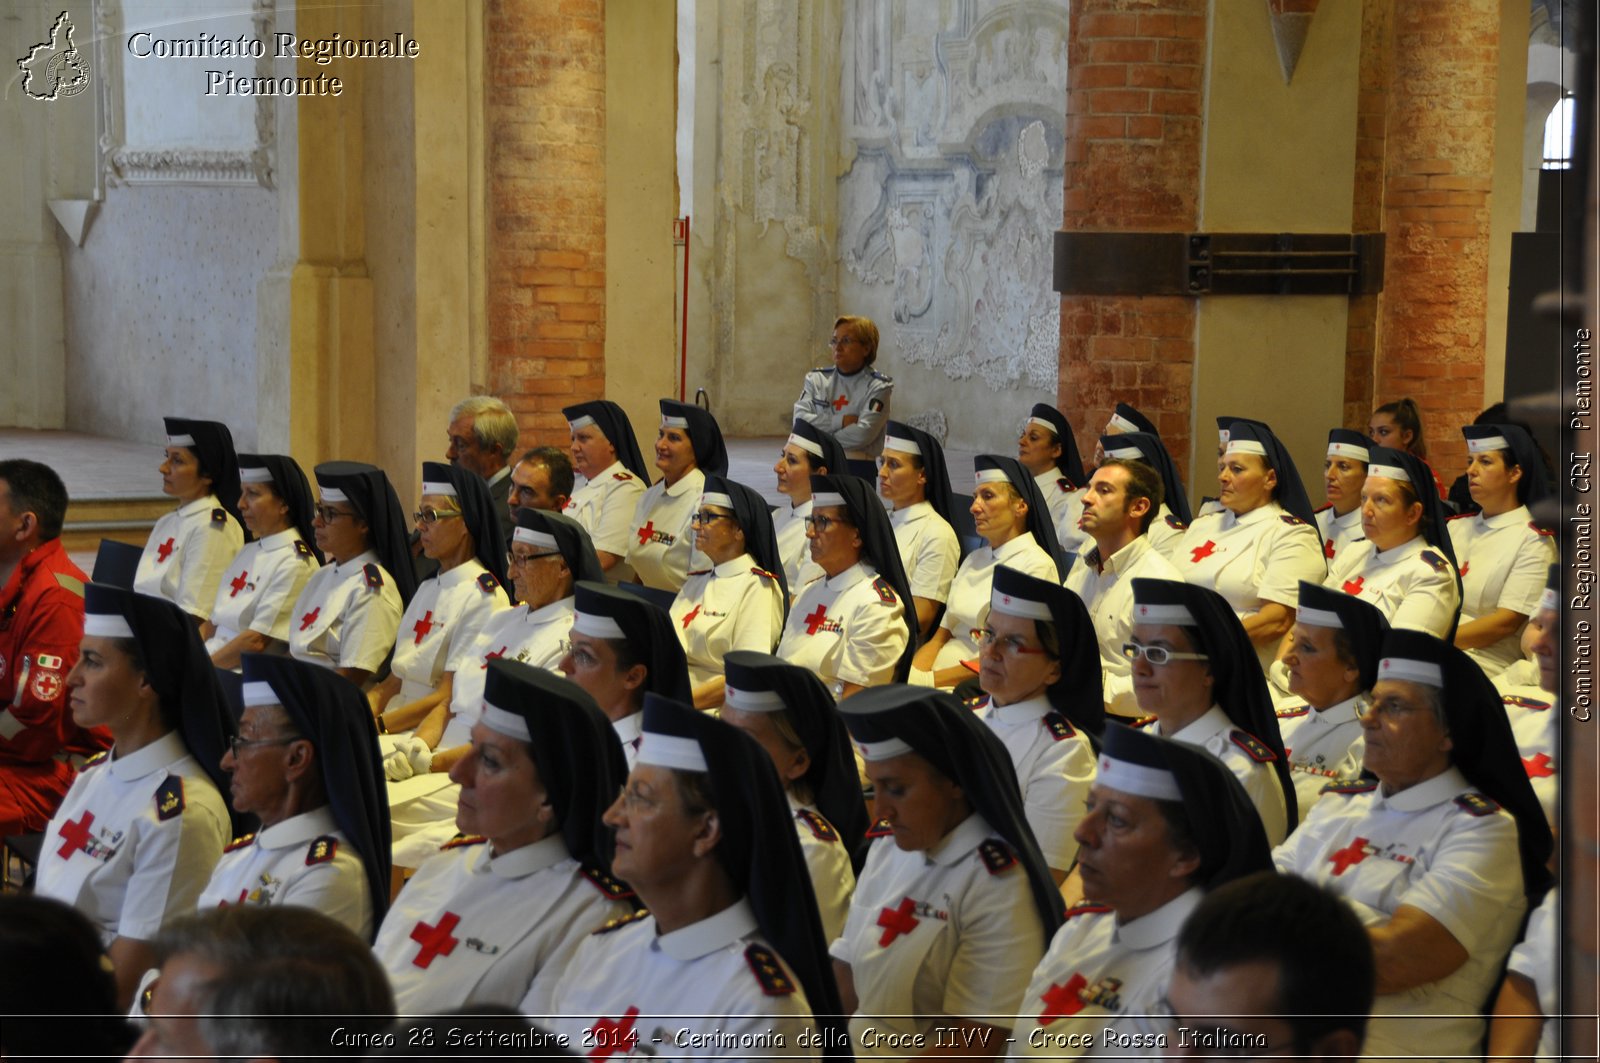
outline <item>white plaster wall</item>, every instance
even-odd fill
[[[256,353],[257,286],[275,259],[277,247],[276,194],[261,188],[176,185],[110,188],[83,248],[62,248],[66,307],[66,428],[113,437],[155,443],[163,438],[162,416],[172,414],[220,420],[229,425],[239,449],[257,448]]]

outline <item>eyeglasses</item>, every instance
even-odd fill
[[[854,526],[840,519],[823,516],[807,516],[803,518],[805,526],[808,531],[814,531],[818,534],[825,534],[835,525],[850,527]]]
[[[836,338],[830,339],[827,343],[827,347],[835,349],[853,343],[857,343],[860,341],[851,335],[843,338]]]
[[[990,651],[993,647],[1001,656],[1012,657],[1020,655],[1047,655],[1047,651],[1042,647],[1027,647],[1020,635],[997,636],[991,628],[977,628],[970,631],[971,637],[981,651]]]
[[[1208,660],[1208,655],[1204,654],[1173,651],[1158,645],[1145,645],[1133,642],[1125,642],[1121,648],[1122,653],[1131,663],[1142,657],[1151,665],[1157,667],[1163,666],[1173,660]]]
[[[1392,695],[1376,700],[1358,699],[1355,708],[1357,719],[1364,721],[1380,716],[1395,720],[1403,719],[1417,712],[1426,710],[1427,706],[1415,704]]]
[[[317,504],[314,508],[314,517],[325,524],[329,524],[338,519],[348,517],[354,518],[355,512],[339,510],[327,505]]]
[[[416,523],[420,525],[431,525],[442,519],[457,518],[463,515],[460,510],[437,510],[432,507],[425,507],[414,512],[413,516]]]
[[[508,569],[526,564],[541,559],[562,556],[559,551],[548,551],[548,552],[524,555],[510,553],[506,554],[506,564]]]
[[[720,514],[709,511],[697,511],[691,515],[691,526],[707,526],[717,520],[737,520],[734,516],[726,514]]]
[[[252,747],[288,744],[300,740],[301,736],[285,737],[281,738],[248,740],[236,735],[230,737],[227,741],[231,753],[237,760],[241,749]]]
[[[652,811],[659,806],[659,801],[644,795],[636,785],[625,785],[619,788],[617,799],[629,812]]]

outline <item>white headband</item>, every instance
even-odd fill
[[[1401,482],[1410,483],[1412,478],[1403,467],[1375,464],[1369,464],[1367,471],[1368,478],[1374,477],[1387,478]]]
[[[661,428],[688,428],[688,422],[686,417],[670,415],[662,415]]]
[[[786,442],[819,457],[823,457],[823,449],[817,442],[797,434],[791,434]]]
[[[133,638],[134,634],[125,617],[121,613],[102,614],[88,613],[84,619],[84,633],[91,636],[109,638]]]
[[[1044,418],[1034,416],[1030,416],[1025,423],[1038,425],[1059,436],[1058,428],[1055,424]]]
[[[846,507],[846,501],[842,495],[834,492],[813,493],[813,510],[820,508],[833,507]]]
[[[1112,459],[1131,460],[1145,460],[1144,452],[1137,447],[1129,446],[1105,450],[1105,456]]]
[[[1541,598],[1540,609],[1547,610],[1558,611],[1560,607],[1560,598],[1558,590],[1552,587],[1546,587]]]
[[[575,431],[582,428],[596,425],[597,423],[592,416],[585,414],[568,421],[570,431]]]
[[[983,483],[1010,482],[1006,472],[999,468],[986,468],[975,471],[975,483]]]
[[[898,436],[888,435],[884,441],[884,448],[921,456],[922,452],[920,446],[915,440]]]
[[[772,691],[749,691],[738,689],[730,685],[725,687],[725,704],[737,710],[752,712],[771,712],[783,710],[786,706],[780,695]]]
[[[1400,658],[1384,658],[1380,663],[1379,675],[1380,679],[1395,679],[1411,681],[1442,689],[1444,685],[1442,670],[1438,664],[1410,659]]]
[[[991,610],[1015,617],[1046,621],[1053,621],[1053,615],[1045,603],[1001,593],[998,589],[992,588],[991,595]]]
[[[1326,456],[1331,457],[1347,457],[1366,462],[1370,459],[1369,451],[1366,447],[1350,443],[1335,441],[1328,444]]]
[[[514,528],[513,535],[513,541],[535,546],[550,550],[555,550],[559,549],[556,539],[551,534],[531,529],[519,525]]]
[[[705,492],[700,499],[700,504],[720,507],[729,510],[734,510],[734,505],[731,497],[726,494],[717,492]]]
[[[485,701],[479,722],[491,730],[506,737],[523,741],[531,741],[531,734],[524,716],[504,710]]]
[[[864,760],[868,762],[878,762],[914,752],[913,747],[896,736],[870,743],[858,741],[854,743]]]
[[[435,482],[423,481],[421,492],[424,495],[432,495],[456,497],[457,493],[453,484],[448,482]]]
[[[1345,627],[1339,614],[1335,611],[1312,608],[1301,605],[1296,614],[1297,620],[1308,625],[1323,628],[1343,629]]]
[[[1234,441],[1225,438],[1225,453],[1245,453],[1265,457],[1267,453],[1265,446],[1261,443],[1254,440],[1242,440]]]
[[[1198,627],[1193,616],[1184,604],[1150,604],[1136,603],[1134,607],[1134,617],[1136,623]]]
[[[271,470],[265,466],[240,466],[239,477],[241,483],[269,483],[273,482]]]
[[[1151,799],[1182,802],[1183,795],[1175,777],[1170,771],[1115,759],[1103,754],[1099,759],[1096,784],[1122,792]]]
[[[586,613],[579,611],[574,613],[573,631],[591,637],[613,639],[627,639],[626,635],[616,621],[611,617]]]
[[[167,435],[167,446],[193,447],[196,445],[193,436],[189,434],[180,434],[176,435]]]
[[[281,704],[281,700],[269,684],[263,681],[250,681],[242,684],[242,703],[245,707]]]
[[[1113,413],[1109,423],[1125,432],[1137,432],[1142,430],[1138,425],[1116,413]]]
[[[1466,439],[1467,447],[1470,453],[1481,453],[1490,451],[1511,449],[1509,443],[1503,436],[1493,436],[1474,438],[1470,437]]]
[[[319,483],[321,501],[325,502],[345,502],[349,501],[348,496],[341,490],[335,487],[327,486]]]
[[[642,736],[637,755],[637,763],[646,764],[695,772],[705,772],[709,770],[702,748],[696,740],[646,731]]]

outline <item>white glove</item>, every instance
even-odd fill
[[[930,670],[925,670],[914,667],[909,671],[908,685],[931,688],[935,686],[934,673]]]
[[[427,745],[425,741],[414,735],[410,737],[410,746],[407,753],[413,774],[421,775],[430,772],[434,752],[432,748]]]
[[[405,747],[398,745],[383,756],[382,764],[385,775],[389,781],[398,782],[409,778],[415,773]]]

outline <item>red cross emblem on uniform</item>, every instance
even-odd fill
[[[1541,752],[1531,758],[1522,758],[1522,763],[1529,778],[1546,778],[1556,774],[1551,757],[1545,752]]]
[[[654,533],[653,519],[637,530],[638,542],[641,547],[646,544]]]
[[[1352,595],[1359,595],[1364,585],[1364,575],[1352,580],[1343,581],[1342,588],[1343,592]]]
[[[837,412],[845,407],[849,404],[849,398],[844,395],[840,395],[833,400],[831,404],[833,409]]]
[[[1324,546],[1325,558],[1331,560],[1335,555],[1335,551],[1333,539],[1331,537],[1325,541]]]
[[[1192,559],[1192,563],[1197,563],[1203,559],[1211,556],[1214,551],[1216,544],[1211,540],[1207,540],[1202,546],[1191,549]]]
[[[638,1006],[630,1006],[623,1014],[620,1021],[614,1021],[604,1017],[599,1018],[589,1031],[595,1045],[588,1053],[588,1058],[607,1059],[620,1050],[630,1050],[637,1044],[638,1034],[633,1028],[639,1012]]]
[[[33,678],[30,684],[31,690],[39,701],[52,701],[60,692],[62,685],[62,681],[58,673],[51,671],[41,671],[33,672]]]
[[[431,621],[431,610],[427,610],[424,617],[418,620],[414,626],[414,645],[420,645],[421,641],[428,635],[433,625]]]
[[[157,550],[157,557],[158,563],[163,563],[169,558],[173,551],[175,544],[175,538],[169,537],[166,541],[159,546]]]
[[[685,630],[700,612],[703,603],[697,603],[691,611],[684,615],[680,623]]]
[[[488,661],[495,659],[503,658],[509,647],[504,645],[498,649],[485,655],[483,667],[486,669]]]
[[[427,969],[438,955],[450,956],[459,941],[450,933],[460,922],[460,916],[447,911],[436,926],[430,926],[424,922],[419,921],[410,934],[411,939],[421,946],[417,955],[413,960],[414,966]]]
[[[1334,866],[1334,875],[1340,877],[1349,866],[1361,863],[1370,853],[1368,849],[1368,840],[1363,837],[1357,837],[1349,846],[1330,855],[1329,860]]]
[[[248,582],[248,575],[247,571],[241,571],[234,579],[230,581],[230,598],[236,597],[238,593],[246,587]]]
[[[909,933],[921,922],[912,913],[915,908],[915,902],[907,896],[895,910],[886,907],[881,910],[877,920],[877,925],[885,929],[879,940],[880,947],[886,947],[898,936]]]
[[[303,615],[300,622],[299,630],[303,632],[308,630],[315,622],[320,613],[320,605],[308,613]]]
[[[818,604],[815,610],[804,618],[808,635],[814,635],[823,623],[826,613],[825,604]]]
[[[1065,984],[1053,984],[1041,997],[1041,1001],[1045,1006],[1045,1010],[1038,1016],[1038,1021],[1041,1026],[1047,1025],[1061,1017],[1074,1015],[1081,1011],[1084,1005],[1079,993],[1088,982],[1081,973],[1075,973]]]
[[[69,858],[74,851],[87,851],[87,844],[91,835],[90,828],[94,819],[93,813],[86,810],[77,822],[67,821],[57,832],[64,841],[57,855],[62,858]]]

